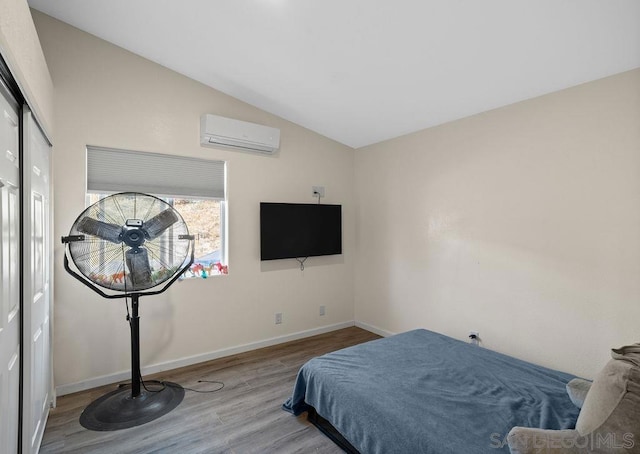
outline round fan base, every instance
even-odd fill
[[[132,397],[131,386],[127,385],[106,394],[89,404],[80,416],[80,424],[87,429],[97,431],[112,431],[139,426],[154,420],[168,413],[179,405],[184,397],[184,390],[180,385],[165,381],[165,386],[157,391],[147,391],[143,389],[138,397]]]

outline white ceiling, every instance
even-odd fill
[[[640,67],[640,0],[222,0],[29,0],[30,6],[106,40],[246,102],[355,148],[628,70]]]

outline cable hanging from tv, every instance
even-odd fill
[[[305,261],[310,257],[305,257],[303,258],[296,258],[296,259],[300,264],[300,270],[303,271],[304,271],[305,267],[304,266]]]

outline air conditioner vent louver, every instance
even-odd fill
[[[280,134],[279,129],[243,121],[210,114],[206,114],[201,117],[200,143],[204,146],[221,146],[250,151],[271,154],[279,150]]]

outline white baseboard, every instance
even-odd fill
[[[397,334],[369,324],[363,322],[355,321],[355,326],[361,328],[379,335],[384,337],[388,337]]]
[[[325,333],[353,326],[360,326],[355,321],[349,321],[307,330],[228,348],[178,359],[143,367],[141,371],[143,376],[187,366],[245,352]],[[105,375],[74,383],[56,386],[56,396],[61,396],[89,389],[130,379],[131,371],[124,371]],[[363,325],[361,327],[377,334],[384,335]]]

